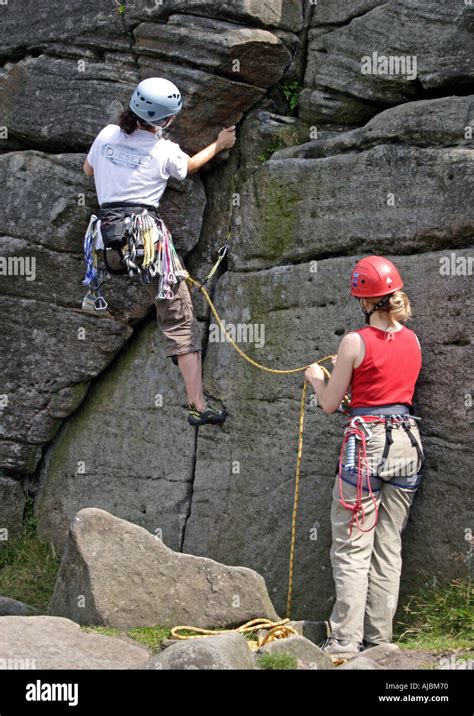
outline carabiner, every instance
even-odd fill
[[[158,298],[162,300],[170,299],[174,296],[171,290],[167,290],[163,289],[161,290],[160,290],[157,296]]]
[[[225,244],[218,249],[217,253],[219,257],[224,258],[228,250],[228,241],[226,241]]]
[[[352,419],[350,423],[350,427],[357,427],[355,423],[360,423],[360,425],[362,429],[365,433],[366,439],[371,439],[373,434],[372,432],[361,416],[357,416]]]
[[[98,312],[104,311],[107,309],[108,305],[107,301],[101,296],[99,296],[95,299],[94,306],[95,310]]]

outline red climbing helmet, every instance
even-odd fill
[[[397,268],[390,261],[383,257],[379,256],[370,256],[364,258],[357,262],[352,271],[351,280],[351,293],[358,298],[384,296],[399,290],[403,287],[403,282]]]

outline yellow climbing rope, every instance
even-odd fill
[[[290,619],[292,601],[294,566],[294,561],[296,538],[296,525],[298,505],[300,475],[302,456],[305,407],[307,392],[307,381],[305,380],[303,385],[300,404],[298,443],[295,477],[295,488],[292,518],[289,575],[288,593],[287,602],[287,619]],[[228,340],[241,357],[255,367],[266,372],[277,374],[293,374],[305,371],[310,365],[306,365],[298,368],[290,369],[277,369],[268,367],[259,363],[246,354],[237,344],[228,333],[206,289],[200,284],[188,275],[187,279],[190,284],[200,289],[201,293],[203,294],[218,325],[226,336]],[[321,364],[332,359],[334,355],[329,355],[318,360],[317,363]],[[328,379],[330,374],[326,367],[320,366]]]
[[[259,636],[256,641],[248,641],[249,649],[256,650],[265,644],[277,639],[285,638],[288,636],[297,635],[298,633],[292,626],[288,624],[289,620],[288,618],[275,622],[265,618],[256,618],[240,626],[233,629],[207,629],[190,626],[176,626],[171,631],[171,636],[176,639],[182,640],[198,638],[232,632],[237,632],[243,634],[251,634],[256,633],[262,630],[268,630],[266,634]],[[182,631],[193,632],[192,634],[181,634]]]
[[[301,367],[290,369],[276,369],[265,366],[259,363],[246,354],[230,336],[221,320],[219,315],[206,289],[198,282],[188,275],[186,280],[192,285],[200,289],[200,291],[204,296],[217,323],[233,347],[239,354],[245,360],[255,367],[266,372],[277,374],[293,374],[304,371],[308,368],[310,364]],[[333,354],[316,361],[320,364],[333,358]],[[327,378],[330,375],[328,370],[322,366],[322,368]]]

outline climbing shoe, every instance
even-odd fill
[[[189,406],[188,422],[194,426],[199,426],[207,424],[220,424],[224,422],[228,414],[223,410],[218,411],[209,406],[207,406],[201,413],[192,403]]]
[[[354,642],[337,639],[331,636],[326,639],[321,646],[321,649],[331,657],[338,659],[348,659],[358,655],[361,650],[361,644]]]

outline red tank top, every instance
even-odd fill
[[[393,337],[388,340],[387,332],[373,326],[368,326],[357,331],[365,343],[365,353],[363,361],[358,367],[353,369],[351,384],[351,407],[360,407],[403,403],[411,406],[415,385],[419,375],[422,363],[420,347],[415,333],[404,326],[398,331],[392,333]]]

